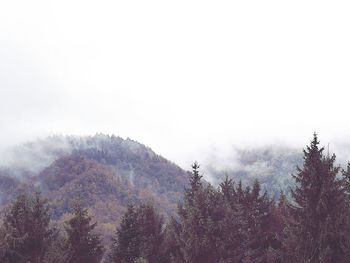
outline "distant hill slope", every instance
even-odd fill
[[[69,207],[76,198],[81,198],[100,224],[102,232],[108,233],[112,223],[117,224],[129,201],[137,203],[151,201],[165,216],[174,214],[188,180],[188,173],[173,163],[156,154],[149,148],[135,141],[118,137],[99,134],[91,137],[65,136],[55,136],[16,147],[7,157],[6,163],[0,169],[0,202],[5,205],[9,200],[24,189],[31,189],[40,188],[44,195],[51,201],[53,216],[58,221],[63,219],[69,211]]]
[[[241,180],[244,185],[249,185],[256,179],[258,179],[262,185],[262,188],[268,192],[272,196],[278,196],[281,190],[288,192],[290,186],[293,186],[292,174],[296,172],[297,166],[301,166],[303,162],[302,150],[297,150],[284,146],[266,146],[266,147],[242,149],[233,149],[231,155],[220,160],[219,160],[214,157],[212,161],[207,163],[204,168],[208,176],[214,184],[218,184],[221,180],[227,176],[234,179],[236,182]]]
[[[297,166],[301,167],[303,164],[303,148],[294,148],[290,146],[278,144],[280,145],[273,145],[241,148],[233,147],[227,153],[218,155],[212,154],[211,157],[203,166],[208,178],[213,184],[217,184],[226,176],[233,178],[236,182],[240,180],[247,186],[254,181],[252,180],[258,179],[262,185],[262,188],[268,192],[272,196],[278,197],[282,189],[288,195],[290,187],[293,187],[294,183],[292,176],[297,170]],[[336,164],[345,169],[350,159],[350,144],[345,141],[339,141],[328,145],[324,148],[325,154],[336,154]],[[321,146],[325,145],[321,141]]]

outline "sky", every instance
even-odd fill
[[[231,145],[259,145],[269,143],[286,143],[297,146],[306,144],[316,130],[322,141],[329,142],[350,139],[349,105],[350,69],[350,1],[231,1],[182,0],[172,1],[115,1],[63,0],[24,1],[13,0],[0,2],[0,148],[47,135],[58,134],[88,135],[99,132],[133,138],[149,146],[157,152],[185,166],[204,151],[227,148]]]

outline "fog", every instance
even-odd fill
[[[54,134],[88,135],[98,132],[129,137],[150,146],[158,153],[186,168],[194,159],[205,163],[209,156],[224,156],[233,147],[252,147],[275,144],[283,144],[299,149],[309,142],[314,131],[318,132],[323,143],[332,147],[349,142],[350,128],[348,121],[348,96],[350,64],[350,36],[348,32],[350,4],[346,1],[294,1],[289,3],[281,1],[177,1],[172,3],[161,1],[15,1],[0,2],[0,148],[3,153],[7,147]]]

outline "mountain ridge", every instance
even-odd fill
[[[107,238],[111,233],[111,226],[118,224],[122,214],[124,213],[129,202],[137,204],[144,202],[150,202],[161,211],[165,217],[171,217],[176,213],[177,205],[187,184],[189,172],[185,171],[178,166],[157,154],[150,148],[133,140],[101,134],[93,136],[80,137],[76,136],[58,136],[50,137],[26,144],[15,149],[11,156],[12,162],[7,162],[7,166],[0,167],[0,202],[4,207],[10,200],[23,191],[33,192],[39,189],[49,201],[53,219],[60,222],[70,214],[73,203],[77,198],[84,200],[85,205],[98,223],[100,232]]]

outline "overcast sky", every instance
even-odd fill
[[[195,1],[187,0],[165,1],[86,1],[63,0],[23,1],[12,0],[0,2],[0,145],[7,145],[50,134],[92,134],[100,132],[130,137],[151,147],[157,152],[182,165],[203,149],[231,144],[284,142],[303,145],[311,139],[313,131],[317,131],[323,141],[331,141],[335,138],[350,138],[350,91],[350,1],[232,1]]]

